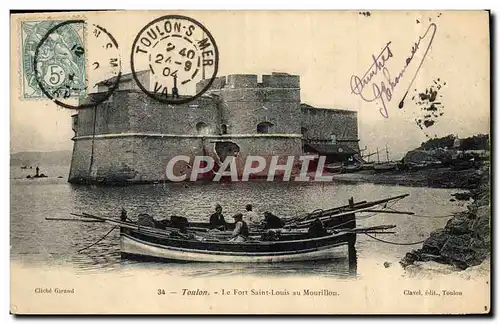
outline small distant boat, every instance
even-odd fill
[[[343,168],[343,167],[342,163],[338,162],[339,163],[333,163],[327,164],[324,166],[324,170],[331,173],[337,173],[342,172]]]
[[[360,164],[350,164],[348,165],[344,165],[343,167],[343,171],[347,173],[351,173],[360,171],[361,169],[362,171],[362,165]]]
[[[410,162],[406,164],[408,167],[410,171],[414,171],[426,169],[427,167],[427,163],[423,162],[424,163],[420,163]]]
[[[25,177],[28,179],[34,179],[43,178],[47,178],[48,176],[42,173],[43,174],[37,175],[30,176],[32,175],[29,175]]]
[[[24,169],[28,169],[28,166],[22,166],[19,168]]]
[[[373,170],[374,168],[374,163],[372,162],[367,162],[369,163],[365,163],[361,164],[361,169],[364,170]]]
[[[373,169],[377,172],[383,172],[392,171],[397,169],[397,163],[393,162],[383,162],[385,163],[380,163],[374,164]]]
[[[426,163],[427,167],[432,168],[437,168],[442,167],[442,162],[440,161],[430,161]]]

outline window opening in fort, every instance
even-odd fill
[[[202,135],[208,135],[210,134],[210,130],[209,126],[205,123],[204,122],[200,122],[196,124],[196,126],[197,134]]]
[[[221,134],[224,135],[228,133],[227,126],[226,124],[222,124],[221,127]]]
[[[272,129],[273,124],[269,122],[262,122],[257,125],[257,133],[266,134],[271,132],[271,127]]]
[[[78,123],[78,115],[76,114],[72,116],[72,129],[76,134]]]

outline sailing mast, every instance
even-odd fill
[[[203,57],[201,57],[202,71],[202,80],[205,80],[205,69]],[[203,30],[202,37],[202,42],[203,40],[204,38],[205,40],[205,34]]]

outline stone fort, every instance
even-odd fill
[[[327,163],[356,158],[359,153],[357,113],[349,110],[317,108],[300,102],[300,76],[283,73],[273,73],[269,75],[262,75],[259,81],[257,75],[236,74],[216,78],[208,91],[198,98],[185,104],[171,105],[154,100],[140,90],[131,74],[123,75],[116,90],[107,101],[94,107],[81,109],[72,117],[73,139],[74,143],[71,167],[68,181],[72,183],[154,183],[166,180],[166,165],[174,156],[187,155],[193,160],[196,155],[212,156],[219,162],[229,155],[236,156],[239,171],[242,167],[247,156],[261,156],[268,160],[272,156],[288,157],[307,154],[326,155]],[[86,98],[102,95],[116,79],[109,79],[98,84],[98,92]],[[137,74],[143,84],[149,81],[149,71],[144,71]],[[187,172],[192,166],[180,164],[176,164],[177,172]],[[197,89],[202,89],[208,80],[202,80],[197,85]]]

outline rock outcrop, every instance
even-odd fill
[[[400,262],[403,267],[414,264],[415,261],[431,261],[453,265],[459,269],[463,269],[480,264],[489,257],[491,249],[491,235],[490,220],[491,216],[490,199],[490,177],[489,168],[483,168],[481,171],[481,176],[480,180],[475,188],[471,190],[470,196],[474,200],[468,207],[468,211],[460,213],[451,218],[443,229],[439,229],[431,233],[428,239],[423,243],[422,248],[409,252]]]

